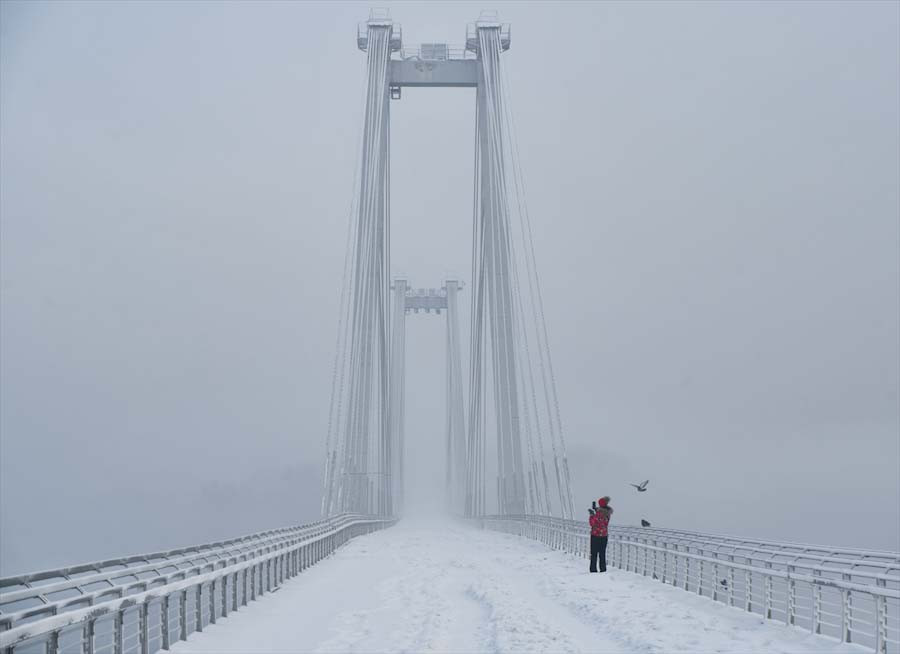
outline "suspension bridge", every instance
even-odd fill
[[[386,15],[375,13],[357,31],[357,45],[366,54],[367,80],[359,164],[347,240],[326,441],[320,521],[202,545],[99,561],[0,579],[0,653],[81,653],[357,651],[815,651],[896,653],[900,649],[900,553],[765,541],[650,527],[613,526],[610,533],[609,574],[586,575],[587,527],[576,513],[534,244],[502,59],[511,46],[510,26],[487,14],[467,27],[464,46],[433,43],[407,47],[400,26]],[[390,253],[390,107],[407,87],[475,88],[475,161],[471,279],[444,279],[439,288],[414,288],[406,278],[392,277]],[[429,525],[403,520],[406,324],[421,312],[443,315],[446,322],[446,383],[445,476],[446,516]],[[460,301],[470,303],[468,357],[464,362],[460,323]]]

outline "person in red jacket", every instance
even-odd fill
[[[613,510],[609,505],[610,500],[609,496],[605,496],[594,502],[589,521],[591,529],[590,543],[591,547],[590,558],[590,573],[598,572],[598,557],[599,559],[599,572],[606,572],[606,551],[608,540],[608,526]]]

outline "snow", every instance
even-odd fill
[[[624,653],[717,652],[856,653],[867,651],[748,614],[642,576],[613,569],[605,574],[588,574],[588,561],[546,548],[538,543],[504,534],[480,530],[452,521],[424,523],[402,520],[396,527],[351,541],[335,555],[285,583],[277,592],[268,594],[172,648],[177,654],[275,652],[510,652],[533,651]]]

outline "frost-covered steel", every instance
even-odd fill
[[[149,572],[157,574],[169,568],[188,568],[225,558],[273,547],[292,538],[306,538],[320,530],[329,528],[329,521],[321,520],[314,523],[259,532],[237,538],[169,550],[109,559],[31,573],[0,578],[0,626],[4,625],[9,613],[8,603],[35,597],[45,603],[49,602],[48,596],[73,588],[83,595],[87,586],[103,582],[108,584],[109,592],[114,592],[115,588],[137,580],[138,576]]]
[[[447,293],[446,288],[438,289],[409,289],[406,293],[403,301],[405,312],[423,310],[429,313],[432,309],[437,313],[448,308]]]
[[[168,648],[172,639],[185,639],[190,632],[197,631],[277,585],[332,553],[350,538],[392,525],[393,518],[345,514],[305,525],[260,533],[228,541],[69,567],[1,579],[0,587],[13,589],[0,595],[0,651],[4,654],[35,652],[101,652],[109,649],[117,654],[137,650],[143,654]],[[40,580],[49,582],[34,587]]]
[[[385,12],[375,12],[357,31],[357,46],[367,53],[367,83],[359,174],[355,186],[343,279],[327,436],[322,515],[354,511],[396,515],[402,479],[403,371],[403,337],[397,283],[390,285],[390,99],[400,99],[402,86],[475,87],[476,121],[468,407],[468,415],[460,411],[462,367],[448,375],[448,483],[452,505],[461,504],[464,515],[539,513],[574,518],[569,468],[531,227],[507,89],[500,54],[510,48],[510,27],[486,12],[467,28],[465,49],[435,42],[404,50],[400,28]],[[414,310],[451,309],[448,295],[406,296],[406,307]],[[448,331],[448,352],[459,351],[453,330]]]
[[[846,642],[856,643],[882,654],[900,653],[900,553],[751,539],[670,529],[619,526],[611,527],[607,559],[610,565],[641,574],[733,606]],[[552,547],[586,557],[589,551],[589,532],[586,522],[531,515],[485,517],[479,521],[483,527],[538,540]]]

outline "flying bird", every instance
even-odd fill
[[[644,519],[641,519],[641,526],[643,527],[647,527],[651,526],[651,523],[648,521]]]
[[[639,484],[629,484],[636,488],[638,492],[644,492],[647,490],[647,486],[650,480],[646,480]]]

